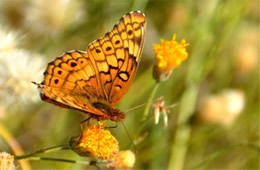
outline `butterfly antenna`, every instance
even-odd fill
[[[33,81],[31,81],[31,83],[37,85],[39,88],[40,84]]]
[[[131,142],[134,148],[136,155],[138,152],[138,150],[135,144],[134,143],[134,142],[127,129],[123,121],[121,121],[122,124],[125,130],[127,135]]]
[[[126,113],[139,108],[145,106],[145,105],[154,103],[157,99],[156,99],[151,102],[147,102],[134,107],[124,111]]]

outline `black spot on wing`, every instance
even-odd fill
[[[126,33],[130,36],[134,33],[132,32],[134,31],[130,30]]]
[[[118,84],[114,86],[117,87],[121,89],[122,89],[122,86]]]
[[[72,61],[70,65],[72,66],[70,67],[73,67],[77,66],[77,63],[73,62]]]
[[[106,48],[106,51],[110,51],[112,48],[110,46]]]
[[[100,49],[96,49],[96,53],[100,53],[102,51]]]

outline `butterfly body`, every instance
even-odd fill
[[[134,11],[127,14],[120,19],[119,23],[114,26],[114,28],[103,37],[89,44],[86,52],[77,50],[70,51],[65,53],[48,64],[46,71],[44,73],[44,79],[42,83],[37,84],[40,91],[42,100],[62,107],[76,110],[90,114],[91,117],[100,120],[107,120],[118,121],[125,118],[125,114],[113,106],[123,97],[131,85],[136,73],[137,68],[139,63],[143,46],[145,31],[145,19],[144,14],[138,11]]]

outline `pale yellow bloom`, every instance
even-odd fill
[[[239,116],[243,109],[245,104],[244,94],[242,91],[236,90],[226,90],[221,93],[217,95],[211,95],[203,97],[199,103],[198,112],[198,117],[200,121],[207,123],[214,123],[226,126],[230,126],[236,119]]]
[[[11,155],[5,152],[0,152],[0,169],[3,170],[15,170],[14,159],[15,158]]]
[[[166,80],[170,75],[174,68],[178,67],[188,56],[188,52],[187,52],[186,48],[189,44],[184,39],[180,42],[176,42],[176,35],[174,34],[172,38],[172,40],[165,40],[161,39],[161,43],[159,45],[155,44],[154,43],[153,47],[155,54],[156,61],[154,71],[154,75],[157,80]]]
[[[93,156],[99,159],[105,160],[109,159],[113,157],[118,153],[119,149],[118,142],[114,136],[112,135],[110,131],[104,129],[104,125],[100,123],[97,125],[89,125],[83,132],[82,136],[78,139],[72,139],[71,142],[71,146],[74,151],[83,156]]]
[[[132,151],[128,150],[124,151],[122,151],[116,154],[110,161],[106,166],[108,168],[132,168],[134,166],[136,159],[135,160],[135,155]]]

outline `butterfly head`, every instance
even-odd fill
[[[115,108],[114,107],[111,111],[110,116],[111,114],[110,119],[110,120],[118,122],[116,121],[119,121],[125,119],[125,114],[119,110]]]

